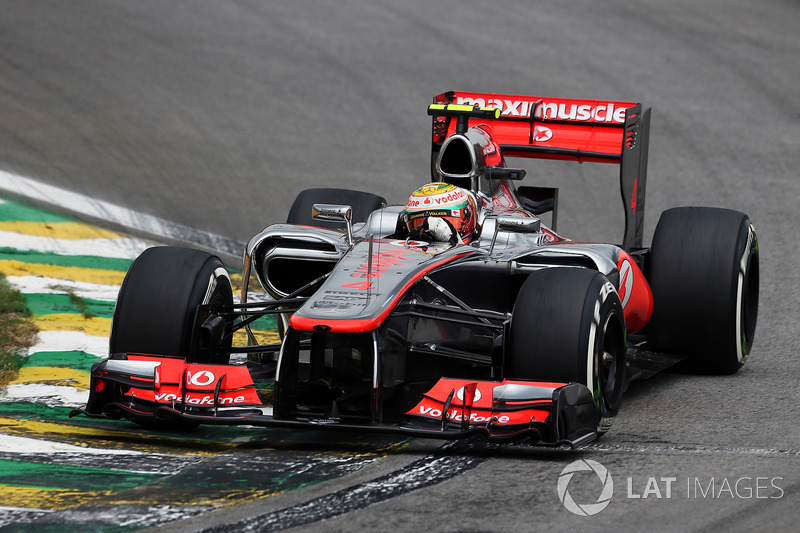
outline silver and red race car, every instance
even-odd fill
[[[638,103],[450,92],[436,96],[427,113],[432,116],[432,185],[442,181],[468,191],[477,210],[475,236],[470,242],[431,242],[408,233],[407,206],[389,206],[377,194],[339,189],[311,189],[299,194],[285,224],[272,224],[250,240],[244,253],[241,298],[234,300],[229,275],[218,257],[187,248],[157,247],[145,251],[131,266],[120,290],[110,336],[110,357],[93,366],[88,406],[72,412],[93,417],[125,418],[142,423],[245,425],[392,432],[415,436],[454,439],[477,434],[494,441],[526,440],[539,445],[576,445],[597,438],[610,428],[628,382],[677,364],[690,371],[725,374],[737,372],[750,352],[756,327],[759,281],[758,242],[747,215],[726,209],[691,207],[671,209],[661,214],[650,249],[642,246],[650,112]],[[526,171],[505,166],[509,156],[618,164],[626,228],[619,244],[573,242],[557,233],[558,190],[518,184]],[[281,343],[260,345],[252,331],[255,320],[276,316]],[[270,298],[254,298],[249,283],[255,276]],[[234,335],[245,330],[247,342],[233,343]]]

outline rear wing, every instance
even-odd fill
[[[650,110],[635,102],[588,100],[451,91],[434,97],[428,113],[433,116],[432,137],[432,160],[435,161],[445,139],[456,132],[457,128],[477,124],[490,125],[493,139],[504,156],[588,162],[615,163],[620,165],[620,187],[625,213],[625,230],[622,247],[627,250],[642,248],[650,116]],[[464,109],[475,106],[482,108],[496,108],[500,113],[482,113],[480,118],[455,118],[458,113],[449,113],[447,108]]]

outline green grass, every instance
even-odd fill
[[[32,346],[35,341],[37,330],[36,326],[29,320],[30,313],[28,311],[25,298],[17,291],[12,288],[2,273],[0,273],[0,388],[16,377],[24,359],[19,355],[21,351]]]

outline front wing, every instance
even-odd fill
[[[142,423],[180,421],[186,424],[239,425],[291,428],[346,429],[364,433],[381,432],[428,438],[456,439],[477,435],[489,441],[525,441],[544,446],[578,445],[595,439],[599,415],[591,392],[584,385],[573,383],[555,383],[520,380],[487,381],[441,378],[423,395],[408,400],[414,405],[400,423],[385,423],[379,420],[355,423],[332,416],[328,418],[275,418],[271,406],[262,403],[255,381],[260,381],[258,366],[188,363],[182,359],[134,354],[110,358],[95,364],[92,369],[90,396],[86,408],[71,411],[70,416],[83,415],[99,418],[127,419]]]

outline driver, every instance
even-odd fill
[[[468,244],[478,236],[476,201],[470,192],[457,186],[441,182],[426,184],[414,191],[408,200],[405,212],[405,222],[411,239],[432,242],[446,242],[453,245],[461,243]]]

